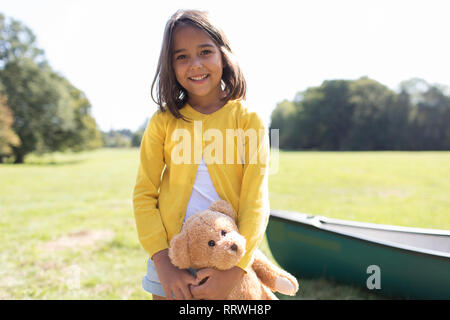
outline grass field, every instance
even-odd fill
[[[151,299],[151,295],[141,290],[141,278],[145,272],[147,256],[137,241],[131,198],[138,164],[138,151],[134,149],[105,149],[81,154],[53,154],[42,157],[30,155],[23,165],[0,164],[0,244],[0,299]],[[278,173],[270,177],[270,199],[272,208],[305,212],[352,220],[427,228],[450,229],[450,152],[345,152],[341,153],[323,152],[280,152]],[[295,299],[376,299],[380,297],[356,288],[345,286],[321,279],[317,280],[300,279],[300,291]],[[270,256],[267,242],[263,241],[261,248]]]

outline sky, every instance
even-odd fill
[[[92,105],[91,113],[102,131],[127,128],[136,131],[158,108],[151,98],[150,92],[160,51],[163,32],[167,19],[178,9],[199,9],[209,11],[226,34],[247,81],[248,87],[246,105],[250,110],[258,112],[266,124],[270,124],[270,115],[278,103],[285,99],[292,100],[296,93],[321,84],[324,80],[339,79],[356,80],[364,75],[376,80],[396,91],[401,81],[416,77],[424,79],[428,82],[450,85],[450,47],[449,43],[450,21],[449,17],[450,1],[424,0],[367,1],[363,0],[255,1],[236,0],[219,1],[209,0],[203,1],[83,0],[0,0],[0,12],[23,23],[32,29],[52,68],[67,78],[71,83],[84,92]]]

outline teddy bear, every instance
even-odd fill
[[[245,254],[246,240],[239,232],[235,220],[235,213],[231,205],[224,200],[220,199],[213,202],[208,209],[196,213],[186,220],[180,232],[171,239],[170,243],[169,254],[172,264],[181,269],[193,268],[198,269],[210,267],[225,271],[235,266]],[[226,299],[231,300],[279,300],[272,291],[294,296],[298,289],[297,279],[289,273],[273,264],[260,250],[256,249],[253,255],[251,264],[246,270],[241,280],[232,290]]]

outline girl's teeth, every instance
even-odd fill
[[[196,80],[201,80],[207,77],[207,75],[202,75],[204,76],[196,77],[192,77],[189,79]]]

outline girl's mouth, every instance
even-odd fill
[[[191,77],[187,78],[190,80],[198,83],[203,81],[210,76],[207,74],[202,75],[193,77]]]

